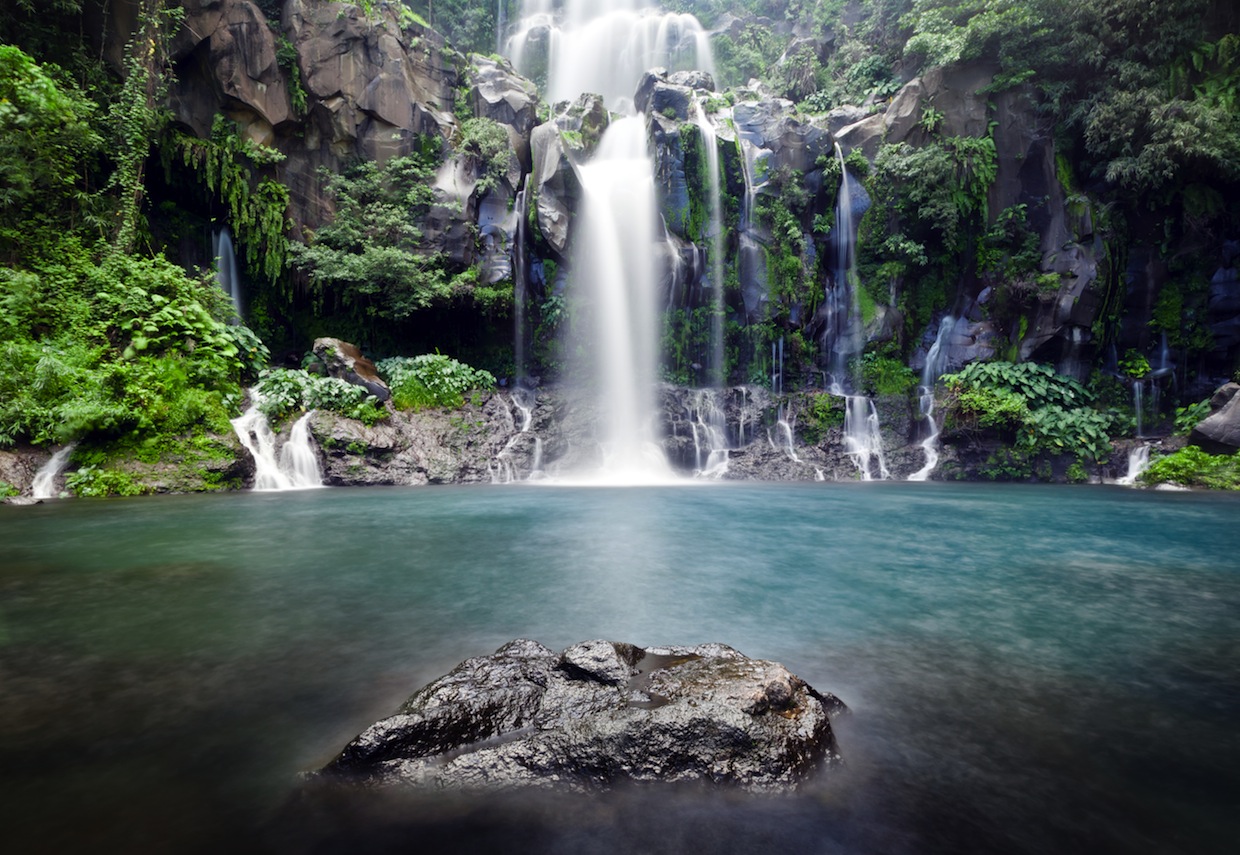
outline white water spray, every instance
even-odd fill
[[[508,54],[516,68],[528,77],[536,77],[540,65],[546,64],[546,100],[551,103],[572,99],[584,92],[600,94],[611,109],[620,109],[629,103],[644,72],[660,66],[669,70],[701,70],[715,75],[708,34],[692,14],[666,13],[651,7],[647,0],[524,0],[522,17],[508,43]]]
[[[216,267],[216,285],[230,297],[237,316],[241,318],[243,307],[238,263],[230,231],[226,225],[214,235],[213,245]]]
[[[939,462],[938,446],[939,428],[934,419],[934,387],[938,377],[942,375],[946,368],[946,343],[955,328],[955,318],[947,314],[941,320],[937,336],[927,354],[919,395],[919,408],[928,431],[927,435],[920,444],[925,456],[925,462],[922,468],[910,475],[907,480],[912,481],[926,481]]]
[[[1150,465],[1150,453],[1151,447],[1149,443],[1143,443],[1130,449],[1127,462],[1127,473],[1114,483],[1125,486],[1132,486],[1136,484],[1139,477]]]
[[[70,443],[55,452],[51,457],[36,473],[32,482],[32,497],[37,500],[55,498],[59,495],[55,486],[58,478],[67,465],[72,452],[77,443]]]
[[[305,414],[294,426],[288,439],[277,454],[276,439],[266,417],[259,408],[260,399],[255,390],[250,390],[251,406],[240,416],[231,422],[241,444],[251,455],[255,463],[254,491],[276,491],[322,487],[322,476],[311,440],[308,423],[312,413]]]

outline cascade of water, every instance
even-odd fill
[[[1151,447],[1149,443],[1143,443],[1130,449],[1127,462],[1127,470],[1126,475],[1116,480],[1116,484],[1127,486],[1135,485],[1141,474],[1148,468],[1150,461],[1150,451]]]
[[[219,288],[229,295],[238,317],[242,317],[242,302],[237,258],[229,229],[226,225],[213,236],[213,248],[216,265],[216,283]]]
[[[521,19],[508,43],[508,54],[518,70],[530,77],[536,76],[536,67],[545,59],[548,101],[553,104],[587,91],[601,95],[610,107],[617,109],[629,102],[644,72],[656,67],[678,70],[701,70],[715,75],[708,34],[693,15],[663,12],[650,6],[648,0],[566,0],[560,4],[551,0],[524,0]],[[533,56],[535,44],[545,44],[546,57]]]
[[[654,173],[647,146],[644,120],[635,116],[614,121],[605,133],[592,160],[577,167],[583,191],[581,229],[576,239],[574,271],[577,285],[587,290],[592,297],[595,387],[602,392],[604,468],[609,477],[627,481],[668,476],[669,470],[654,435],[658,347],[657,293],[654,244],[657,234]]]
[[[516,196],[514,204],[516,219],[514,230],[513,261],[514,307],[514,370],[516,382],[518,386],[524,381],[526,374],[526,313],[528,294],[528,278],[526,249],[527,199],[526,187],[522,187]]]
[[[1136,423],[1136,438],[1143,438],[1143,413],[1144,381],[1139,379],[1132,382],[1135,419]]]
[[[295,423],[288,438],[280,450],[279,468],[288,478],[292,487],[296,489],[317,487],[322,486],[322,478],[317,455],[314,450],[310,433],[309,422],[313,413],[309,411]]]
[[[941,319],[939,329],[935,340],[928,352],[922,376],[922,381],[919,391],[919,407],[923,420],[927,425],[928,434],[920,444],[925,456],[925,462],[922,468],[908,477],[908,481],[926,481],[937,465],[939,456],[937,443],[940,431],[934,419],[934,387],[937,380],[945,371],[947,354],[945,346],[955,327],[955,318],[947,314]]]
[[[855,213],[858,205],[869,205],[861,187],[848,172],[840,146],[836,143],[835,150],[841,173],[841,183],[837,201],[834,232],[835,252],[834,282],[825,294],[826,321],[823,343],[827,358],[830,393],[846,398],[845,448],[857,467],[859,476],[866,481],[874,479],[873,464],[877,463],[879,479],[885,480],[891,477],[883,454],[880,422],[875,404],[865,396],[850,394],[853,384],[849,371],[850,361],[861,352],[864,342],[856,284],[855,242],[856,238]]]
[[[251,455],[255,463],[254,491],[273,491],[322,487],[322,478],[308,428],[309,413],[298,420],[283,447],[277,455],[276,438],[265,415],[259,408],[260,398],[255,390],[250,390],[251,405],[243,414],[231,422],[241,444]]]
[[[51,457],[36,473],[32,481],[32,497],[37,500],[56,498],[58,494],[56,490],[56,481],[68,463],[70,456],[77,443],[70,443],[55,452]]]
[[[711,341],[709,381],[714,386],[722,388],[727,383],[724,349],[724,235],[720,181],[719,158],[716,133],[713,125],[707,118],[700,105],[695,102],[694,119],[699,129],[709,177],[710,209],[711,219],[708,251],[710,259],[710,284],[712,291],[712,307]]]
[[[861,351],[863,344],[863,334],[860,321],[860,310],[856,288],[854,190],[861,190],[847,170],[842,150],[837,142],[834,149],[841,172],[841,181],[835,212],[836,219],[833,231],[835,258],[833,281],[825,294],[826,322],[824,336],[824,349],[827,355],[827,367],[833,384],[845,389],[850,388],[849,360]]]
[[[719,479],[728,472],[729,446],[727,436],[726,418],[716,390],[705,389],[694,392],[689,411],[695,450],[695,477]]]
[[[886,465],[882,444],[880,421],[875,405],[867,396],[850,395],[846,397],[845,432],[845,448],[857,467],[861,479],[865,481],[874,480],[873,464],[877,464],[878,470],[877,474],[880,481],[889,479],[890,473]]]

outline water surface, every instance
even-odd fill
[[[795,847],[808,852],[1231,852],[1240,797],[1240,502],[1232,496],[1093,488],[924,484],[815,484],[605,488],[553,487],[367,489],[75,502],[0,508],[0,795],[6,835],[22,851],[320,851],[409,850],[413,840],[461,851],[599,852],[764,851]],[[781,661],[816,687],[837,693],[854,712],[836,725],[846,768],[794,797],[769,800],[691,788],[587,798],[517,796],[480,800],[378,794],[301,796],[300,772],[321,765],[362,728],[465,657],[489,652],[514,637],[531,637],[555,648],[598,637],[649,645],[723,641],[753,656]]]

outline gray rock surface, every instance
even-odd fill
[[[830,720],[847,709],[838,698],[818,692],[776,662],[750,659],[724,644],[643,648],[605,640],[579,643],[558,654],[536,642],[518,639],[503,646],[492,655],[470,659],[414,694],[394,715],[367,728],[321,774],[371,783],[404,783],[437,788],[502,788],[518,786],[552,786],[583,790],[606,789],[625,782],[698,781],[760,791],[788,791],[823,767],[840,762]]]
[[[1240,383],[1227,383],[1216,391],[1210,402],[1212,413],[1195,426],[1189,436],[1189,443],[1200,447],[1209,452],[1219,454],[1230,454],[1240,450]]]
[[[361,387],[384,403],[391,398],[391,391],[378,374],[375,364],[365,357],[357,346],[336,338],[324,337],[315,340],[312,349],[316,357],[320,360],[327,375]]]

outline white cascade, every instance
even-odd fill
[[[702,110],[700,105],[695,103],[694,120],[699,129],[709,177],[710,209],[709,259],[710,285],[712,292],[712,308],[710,369],[709,378],[711,385],[721,388],[727,383],[724,338],[724,255],[725,251],[718,146],[715,128]]]
[[[259,409],[260,398],[255,390],[250,390],[251,406],[240,416],[230,422],[241,444],[251,455],[255,463],[254,491],[274,491],[317,488],[322,486],[322,477],[308,428],[309,412],[297,421],[283,447],[277,450],[277,443],[266,416]]]
[[[1149,467],[1151,447],[1149,443],[1143,443],[1130,449],[1127,462],[1127,471],[1125,475],[1116,480],[1116,484],[1127,486],[1134,486],[1142,473]]]
[[[1144,380],[1136,379],[1132,383],[1134,411],[1135,415],[1136,429],[1135,436],[1139,439],[1144,437],[1143,424],[1144,396]]]
[[[572,99],[584,92],[600,94],[611,109],[621,110],[629,103],[643,74],[653,68],[715,72],[708,34],[692,14],[665,13],[644,0],[524,0],[521,19],[508,43],[508,54],[516,68],[528,77],[536,77],[540,65],[546,68],[546,100],[551,103]]]
[[[845,395],[846,404],[845,425],[845,449],[856,465],[861,480],[870,481],[875,479],[886,480],[890,478],[883,451],[879,416],[873,402],[868,397],[857,395]]]
[[[841,184],[837,200],[834,233],[836,262],[832,286],[825,292],[826,326],[824,337],[830,393],[846,399],[845,434],[845,449],[854,462],[863,481],[890,478],[883,451],[880,421],[875,404],[866,396],[851,394],[850,361],[863,350],[864,340],[857,290],[855,251],[856,229],[854,214],[858,203],[868,205],[863,188],[849,175],[841,148],[837,142],[835,150],[841,173]],[[854,192],[863,194],[854,202]]]
[[[492,484],[509,484],[519,480],[517,469],[513,462],[513,450],[518,443],[522,441],[522,435],[529,433],[532,423],[536,396],[533,390],[518,385],[509,397],[510,404],[520,418],[519,426],[511,410],[507,411],[509,422],[509,429],[512,433],[505,445],[496,455],[495,464],[488,464]],[[534,437],[534,458],[528,480],[534,480],[541,476],[541,439]]]
[[[601,441],[604,457],[602,477],[616,482],[641,482],[667,479],[672,474],[655,436],[657,366],[659,349],[655,247],[658,236],[654,174],[643,119],[629,116],[613,122],[604,135],[592,160],[578,167],[578,176],[583,189],[582,214],[575,247],[574,284],[588,293],[594,322],[587,334],[592,345],[593,387],[600,392]]]
[[[32,497],[37,500],[55,498],[59,495],[55,487],[57,479],[67,465],[71,454],[77,443],[70,443],[55,452],[51,457],[36,473],[32,481]]]
[[[727,437],[726,416],[720,403],[718,391],[711,389],[701,389],[693,393],[689,410],[695,453],[695,477],[710,479],[720,479],[727,473],[730,448]]]
[[[230,297],[237,316],[241,318],[243,309],[240,278],[237,259],[230,231],[226,225],[213,235],[213,249],[216,266],[216,285]]]
[[[946,368],[946,353],[945,344],[955,328],[955,318],[947,314],[941,320],[937,336],[927,354],[919,394],[919,409],[928,431],[920,445],[925,455],[925,462],[922,468],[910,475],[907,480],[912,481],[926,481],[939,462],[938,441],[940,430],[934,419],[934,387],[938,377],[942,375]]]

